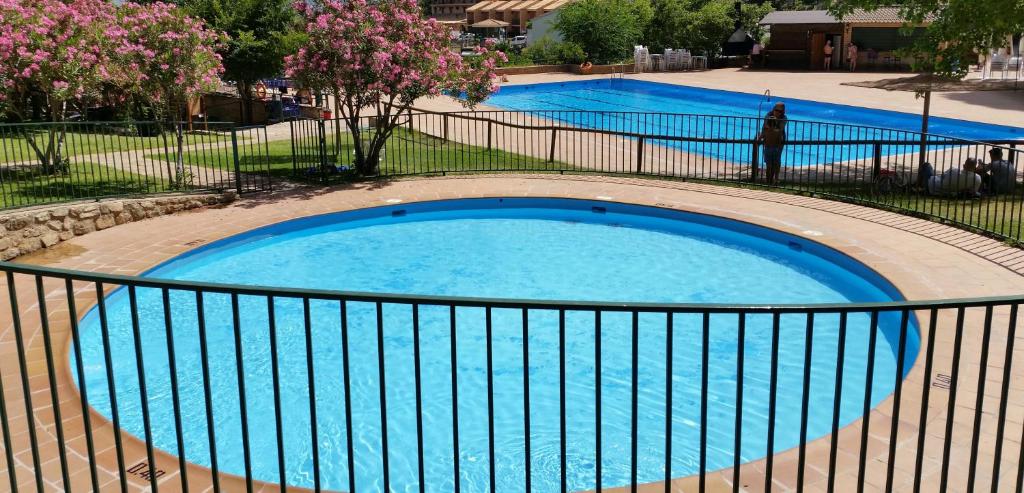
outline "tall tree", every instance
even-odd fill
[[[644,33],[654,14],[649,0],[578,0],[561,8],[556,27],[566,40],[583,47],[590,61],[598,64],[619,62],[628,58],[633,53],[633,46],[641,42]]]
[[[205,20],[211,28],[227,33],[230,38],[220,51],[225,69],[224,78],[235,83],[240,96],[243,100],[243,121],[252,122],[251,108],[253,87],[261,79],[277,77],[283,74],[283,60],[286,55],[295,51],[303,38],[302,34],[297,30],[299,18],[290,0],[186,0],[187,9],[193,14]]]
[[[720,53],[722,45],[735,29],[735,12],[732,0],[654,0],[654,17],[647,31],[645,39],[653,51],[660,51],[665,48],[683,48],[704,53],[712,58]],[[756,34],[757,24],[771,8],[770,4],[758,5],[743,5],[739,21],[742,28]]]
[[[416,0],[323,0],[319,6],[302,6],[308,42],[286,59],[287,73],[308,88],[332,92],[338,104],[341,118],[352,135],[357,172],[364,175],[375,174],[385,144],[402,121],[403,110],[419,98],[439,95],[444,92],[463,94],[463,104],[472,107],[497,90],[495,68],[499,60],[506,60],[502,53],[481,48],[471,62],[450,49],[450,31],[434,19],[424,19]],[[373,127],[367,130],[364,115],[374,115]]]
[[[897,5],[908,26],[930,22],[925,31],[925,35],[918,38],[910,49],[915,61],[915,69],[939,75],[960,78],[966,75],[969,65],[975,62],[979,54],[985,54],[995,48],[1003,47],[1009,37],[1024,32],[1024,1],[1018,0],[900,0],[827,0],[827,9],[836,16],[845,15],[857,8],[872,10],[885,6]]]

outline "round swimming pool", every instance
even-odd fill
[[[901,300],[897,290],[869,268],[818,243],[746,223],[665,209],[584,200],[507,198],[422,202],[316,216],[265,227],[202,247],[151,270],[147,277],[367,292],[550,300],[683,303],[811,303]],[[321,482],[324,489],[348,490],[349,482],[341,321],[345,317],[348,336],[356,490],[383,490],[377,306],[373,303],[314,301],[309,303]],[[174,455],[178,450],[167,333],[172,332],[185,457],[193,463],[212,465],[195,293],[169,291],[171,330],[167,331],[162,291],[140,287],[137,292],[142,351],[155,446]],[[770,315],[748,315],[745,320],[742,449],[734,451],[738,345],[736,313],[710,316],[708,415],[708,470],[730,467],[737,451],[743,463],[766,456],[772,321]],[[418,306],[425,477],[429,492],[453,490],[452,344],[449,306]],[[462,307],[455,310],[460,479],[463,491],[488,491],[487,334],[484,308]],[[382,304],[390,481],[396,492],[418,489],[413,317],[411,304]],[[495,473],[499,490],[521,490],[525,472],[524,422],[523,311],[517,309],[492,310]],[[281,401],[284,483],[310,487],[314,484],[303,302],[276,297],[273,306]],[[555,310],[528,311],[531,480],[537,492],[559,487],[559,313]],[[240,337],[253,478],[280,483],[267,297],[239,296]],[[595,312],[565,311],[568,478],[570,490],[592,489],[596,486]],[[627,485],[630,477],[632,319],[629,313],[601,312],[602,486]],[[206,294],[202,299],[208,354],[217,465],[222,472],[245,473],[232,301],[229,295]],[[673,315],[672,476],[681,477],[699,472],[702,315],[681,313]],[[639,315],[638,478],[642,483],[665,478],[666,314],[643,313]],[[123,288],[107,297],[105,305],[119,422],[127,432],[144,437],[129,297]],[[806,317],[781,316],[775,451],[799,444]],[[814,319],[807,438],[828,435],[832,422],[839,316],[824,314]],[[870,323],[867,316],[849,316],[840,424],[858,419],[867,392],[866,371]],[[93,309],[81,322],[82,356],[88,400],[102,414],[113,417],[99,312]],[[881,316],[870,402],[879,403],[895,388],[899,317]],[[912,329],[904,358],[909,370],[920,345]]]

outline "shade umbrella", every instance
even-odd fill
[[[486,19],[484,20],[473,24],[469,27],[476,28],[486,29],[491,28],[504,28],[512,25],[508,22],[503,21],[496,19]]]
[[[890,79],[884,79],[863,84],[857,84],[858,86],[882,89],[893,91],[912,91],[925,100],[922,114],[921,135],[921,143],[919,151],[919,166],[926,160],[926,142],[929,125],[929,120],[931,97],[932,90],[941,90],[944,84],[948,84],[958,82],[958,80],[929,73],[925,73],[909,77]]]

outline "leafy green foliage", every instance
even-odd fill
[[[230,39],[221,52],[225,69],[224,77],[246,87],[261,79],[280,76],[283,71],[283,60],[286,55],[294,52],[302,42],[303,36],[297,29],[298,17],[289,0],[189,0],[185,3],[191,13],[205,20],[208,26],[227,33]]]
[[[579,0],[569,4],[562,8],[555,26],[562,34],[565,40],[583,47],[590,62],[599,64],[619,62],[630,57],[634,46],[642,41],[643,35],[653,16],[653,11],[649,0]]]
[[[715,56],[720,52],[721,44],[734,32],[733,4],[731,0],[654,0],[654,19],[648,28],[646,40],[649,44],[652,52],[659,52],[666,48],[684,48],[696,53],[703,53],[709,56]]]
[[[554,64],[579,64],[584,62],[586,58],[583,48],[578,44],[571,42],[556,42],[545,36],[523,50],[522,54],[529,59],[535,64],[541,65]]]
[[[1020,0],[904,0],[897,2],[890,0],[827,0],[827,8],[833,15],[840,16],[847,14],[858,8],[870,10],[897,3],[906,21],[908,26],[920,24],[929,19],[933,20],[924,33],[908,51],[913,57],[916,70],[960,78],[966,75],[969,65],[975,61],[978,53],[986,53],[992,49],[1002,47],[1009,36],[1024,32],[1024,3]]]

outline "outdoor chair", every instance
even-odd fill
[[[649,71],[652,63],[648,49],[641,47],[635,51],[634,55],[635,65],[635,71],[640,72]]]
[[[666,49],[664,52],[664,69],[669,70],[677,70],[682,68],[682,63],[683,51],[681,50]]]

